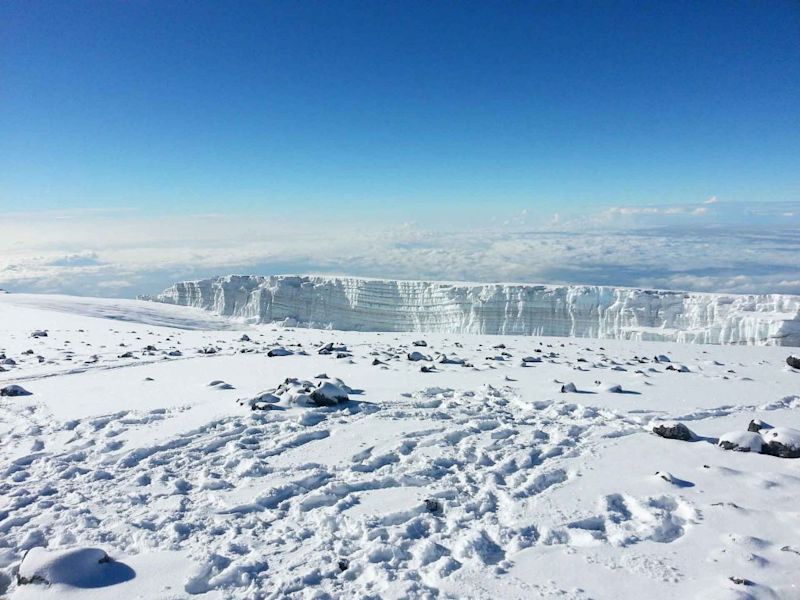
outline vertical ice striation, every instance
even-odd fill
[[[598,286],[564,286],[509,284],[474,284],[416,281],[401,281],[319,276],[231,276],[177,283],[155,297],[158,301],[207,309],[222,315],[260,323],[280,321],[307,326],[362,331],[423,331],[461,333],[562,336],[671,341],[719,344],[800,345],[800,297],[785,295],[740,295],[697,293]]]

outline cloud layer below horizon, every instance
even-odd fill
[[[231,273],[261,274],[312,273],[386,278],[494,282],[571,283],[739,293],[800,293],[800,203],[761,204],[750,207],[722,203],[712,198],[698,205],[615,207],[589,215],[539,215],[530,211],[486,220],[488,224],[449,226],[409,223],[395,225],[315,219],[309,222],[208,215],[147,217],[132,212],[75,211],[8,215],[0,223],[0,286],[10,291],[129,297],[157,292],[175,281]]]

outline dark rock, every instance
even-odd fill
[[[425,507],[428,512],[435,513],[440,513],[443,511],[443,507],[440,501],[434,498],[429,498],[424,501]]]
[[[792,448],[775,441],[772,441],[765,444],[762,448],[762,454],[764,454],[782,458],[800,458],[800,448]]]
[[[789,366],[795,369],[800,369],[800,356],[790,355],[791,356],[787,357],[786,362]]]
[[[695,437],[694,433],[685,425],[681,423],[675,423],[673,424],[665,424],[654,426],[652,430],[655,434],[663,438],[684,441],[692,441]]]
[[[749,432],[753,432],[757,433],[764,429],[771,429],[772,426],[758,419],[750,420],[747,430]]]

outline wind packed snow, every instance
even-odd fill
[[[229,280],[182,286],[174,301],[263,322],[293,317],[298,322],[400,327],[390,311],[405,313],[403,324],[441,332],[413,333],[337,331],[238,322],[192,308],[147,302],[7,294],[0,296],[0,355],[0,388],[25,390],[0,396],[0,596],[13,600],[159,598],[337,598],[800,599],[800,458],[800,385],[800,372],[787,364],[788,351],[779,347],[717,346],[642,341],[622,332],[631,315],[655,310],[675,326],[693,305],[696,333],[668,334],[679,340],[730,341],[790,331],[773,316],[792,307],[792,299],[734,300],[683,298],[589,288],[570,297],[567,288],[484,288],[486,303],[472,303],[476,288],[309,279]],[[617,333],[627,341],[543,337],[558,332],[580,335]],[[524,308],[506,313],[500,309],[509,293],[523,299]],[[597,309],[599,297],[638,309]],[[549,330],[542,319],[551,308],[553,317],[573,315]],[[377,289],[386,290],[387,299],[359,308]],[[438,298],[467,298],[446,311]],[[341,307],[345,289],[357,313]],[[465,333],[490,330],[507,333],[503,337]],[[541,313],[526,303],[546,297]],[[410,312],[414,303],[428,308],[424,314]]]
[[[279,322],[345,330],[401,332],[426,332],[558,336],[707,343],[800,346],[800,297],[785,295],[727,295],[591,286],[564,286],[448,283],[303,276],[233,276],[177,283],[154,298],[160,302],[195,307],[257,323]]]

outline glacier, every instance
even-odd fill
[[[483,284],[386,280],[348,277],[281,275],[268,276],[232,275],[176,283],[151,299],[159,302],[200,308],[253,323],[282,323],[286,325],[361,331],[461,333],[579,337],[649,341],[671,341],[691,343],[800,346],[800,296],[773,294],[751,295],[717,294],[585,285]]]

